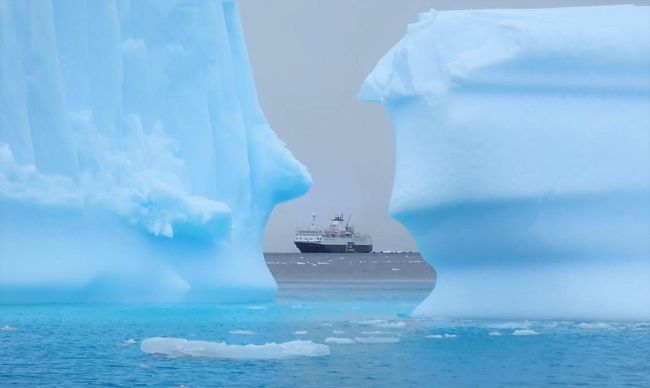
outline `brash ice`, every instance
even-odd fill
[[[0,1],[0,6],[0,300],[4,302],[105,301],[243,301],[272,299],[276,286],[261,253],[261,239],[266,222],[275,204],[304,194],[312,183],[308,173],[271,130],[259,108],[235,1],[126,1],[114,2],[56,1]]]

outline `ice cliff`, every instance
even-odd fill
[[[302,195],[312,183],[307,170],[296,161],[268,125],[258,104],[235,1],[164,1],[0,0],[0,302],[112,301],[242,301],[272,299],[276,286],[261,253],[261,240],[265,224],[275,204]]]
[[[430,12],[420,15],[419,21],[409,26],[406,36],[385,55],[363,84],[359,98],[384,103],[396,131],[396,173],[390,207],[391,214],[411,231],[423,256],[438,270],[438,283],[429,297],[413,312],[415,316],[650,319],[650,22],[650,7],[610,6],[580,8]]]

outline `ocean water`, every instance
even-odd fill
[[[279,280],[280,289],[275,303],[248,305],[0,305],[0,386],[135,386],[192,387],[256,386],[263,387],[304,386],[323,387],[428,386],[432,387],[561,386],[650,386],[650,322],[482,321],[434,320],[412,320],[408,313],[431,291],[435,275],[417,255],[398,254],[386,255],[274,255],[266,256],[270,267]],[[144,353],[140,347],[143,340],[151,337],[169,337],[239,344],[260,344],[304,340],[329,345],[330,355],[268,360],[234,360],[222,358],[160,355]],[[383,263],[358,263],[374,257]],[[327,266],[320,278],[315,269]]]

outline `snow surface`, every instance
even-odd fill
[[[472,10],[423,13],[402,38],[379,62],[362,86],[359,98],[384,103],[396,132],[396,172],[390,206],[391,214],[409,229],[425,259],[438,271],[436,289],[412,314],[418,317],[624,319],[648,319],[650,313],[650,239],[650,54],[650,6],[608,6],[530,10]]]
[[[296,161],[268,125],[259,107],[235,1],[153,1],[87,2],[82,0],[33,2],[0,0],[0,257],[0,300],[7,302],[36,301],[235,301],[270,300],[277,288],[260,252],[264,226],[275,204],[304,194],[312,181],[306,169]]]
[[[142,340],[140,348],[142,352],[150,354],[157,354],[175,357],[185,356],[241,360],[270,360],[300,357],[317,357],[330,355],[329,346],[308,341],[297,340],[281,343],[277,343],[238,345],[233,345],[220,342],[198,341],[176,338],[153,337]]]

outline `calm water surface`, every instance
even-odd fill
[[[38,305],[0,306],[0,386],[161,386],[170,387],[261,386],[365,387],[386,386],[475,387],[520,386],[650,386],[650,324],[642,322],[473,321],[413,320],[407,314],[430,292],[435,274],[415,255],[345,255],[290,255],[268,255],[269,266],[281,283],[276,303],[249,305]],[[185,357],[153,356],[140,351],[139,341],[155,335],[238,344],[282,342],[300,339],[323,343],[330,337],[351,339],[351,344],[329,343],[330,356],[267,361],[240,361]],[[392,343],[361,343],[376,337],[391,339]],[[376,256],[382,263],[358,263]],[[235,330],[248,331],[246,336],[232,334]]]

